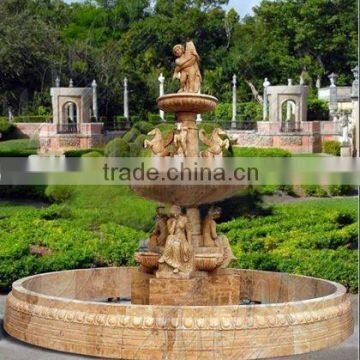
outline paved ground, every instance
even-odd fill
[[[2,321],[4,310],[5,296],[0,296],[0,360],[67,360],[94,359],[94,358],[79,356],[74,356],[62,353],[42,349],[37,347],[31,346],[15,340],[5,333],[2,327]],[[308,354],[290,357],[284,357],[272,360],[354,360],[358,359],[358,342],[359,338],[358,315],[358,300],[357,296],[352,296],[354,320],[356,325],[354,334],[345,342],[340,346]]]

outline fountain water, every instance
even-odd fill
[[[137,184],[132,187],[137,193],[154,200],[172,205],[169,216],[162,205],[158,207],[155,228],[147,242],[142,244],[135,257],[140,264],[138,268],[105,268],[65,271],[32,276],[15,282],[7,300],[4,324],[6,331],[16,338],[31,344],[68,352],[104,357],[128,359],[252,359],[297,354],[316,350],[341,343],[353,332],[350,301],[343,286],[326,280],[287,274],[226,268],[233,258],[227,237],[217,233],[215,220],[221,211],[213,206],[205,217],[201,218],[198,206],[220,200],[233,194],[240,187],[228,185],[147,185]],[[209,147],[201,153],[210,163],[220,156],[222,148],[229,145],[220,138],[220,129],[209,139],[196,128],[196,115],[212,111],[218,102],[213,96],[198,94],[201,80],[198,63],[198,56],[193,43],[188,42],[185,50],[180,44],[173,48],[177,59],[174,77],[180,78],[180,93],[161,96],[157,102],[162,111],[176,113],[178,129],[166,140],[153,130],[154,139],[145,143],[158,156],[170,156],[168,146],[173,145],[175,155],[186,161],[199,155],[199,138]],[[101,298],[131,298],[131,303],[106,303],[95,300]]]

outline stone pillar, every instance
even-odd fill
[[[288,80],[288,86],[292,86],[293,84],[292,85],[292,80],[290,77]]]
[[[93,118],[94,116],[96,123],[98,120],[98,113],[97,96],[97,84],[95,78],[92,83],[92,108]]]
[[[236,128],[236,124],[237,106],[237,86],[236,88],[237,82],[237,78],[235,74],[234,73],[232,80],[233,87],[232,88],[232,115],[231,124],[231,128]]]
[[[73,87],[73,81],[71,78],[69,82],[69,87]]]
[[[269,119],[269,107],[267,89],[269,85],[270,87],[270,81],[269,83],[268,78],[265,78],[263,84],[263,89],[264,87],[263,94],[263,121],[268,121]]]
[[[123,115],[128,121],[129,119],[129,111],[128,94],[128,80],[125,76],[123,84],[124,88],[124,93],[123,102],[124,100],[123,109]]]
[[[354,134],[355,138],[353,142],[355,146],[356,150],[356,156],[360,158],[360,133],[359,126],[360,128],[359,113],[359,68],[357,65],[352,71],[354,75],[354,80],[352,84],[352,91],[351,95],[352,101],[352,123],[355,128],[355,132]]]
[[[187,208],[186,210],[186,214],[191,225],[192,238],[193,242],[193,247],[195,248],[202,245],[202,234],[200,213],[199,209],[194,207],[195,208]]]
[[[330,117],[333,121],[336,117],[336,113],[338,108],[337,101],[337,90],[335,82],[337,78],[337,75],[333,73],[329,75],[330,82],[329,93],[329,107]]]
[[[50,93],[52,104],[52,122],[56,124],[60,123],[59,122],[59,113],[56,104],[56,100],[54,92],[54,88],[52,88],[50,89]]]
[[[12,114],[12,109],[9,105],[8,110],[8,119],[9,123],[12,123],[14,119],[13,112]]]
[[[197,114],[196,117],[196,123],[198,123],[198,124],[202,122],[202,119],[201,114]],[[201,94],[201,86],[199,86],[199,89],[198,94]]]
[[[161,73],[159,77],[158,76],[159,86],[159,96],[163,96],[164,94],[164,84],[165,78],[162,73]],[[159,110],[159,114],[162,121],[165,121],[165,114],[163,110]]]

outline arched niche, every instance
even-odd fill
[[[291,99],[285,99],[281,104],[281,119],[280,117],[281,122],[294,122],[298,121],[297,119],[298,115],[297,106],[298,106],[295,100]]]
[[[80,117],[79,111],[78,107],[76,103],[72,101],[68,101],[63,105],[62,112],[62,117],[63,115],[62,122],[64,124],[72,124],[79,123]]]

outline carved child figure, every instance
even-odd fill
[[[167,223],[169,234],[166,240],[165,248],[163,254],[159,260],[159,264],[167,264],[171,268],[173,273],[186,272],[190,271],[192,251],[191,240],[192,238],[188,220],[186,215],[182,214],[181,208],[177,206],[172,206],[170,213],[170,218]]]
[[[186,50],[182,44],[175,45],[173,49],[174,54],[177,58],[175,62],[176,63],[176,67],[173,75],[173,79],[180,79],[180,87],[179,92],[185,92],[198,93],[200,88],[201,80],[201,75],[199,66],[199,62],[200,58],[192,41],[186,42]]]
[[[148,247],[150,251],[153,251],[158,249],[158,247],[162,247],[165,246],[165,243],[169,233],[168,231],[167,222],[169,218],[166,214],[164,206],[158,206],[156,210],[155,226],[149,239]]]
[[[216,224],[215,219],[219,218],[221,214],[221,209],[218,207],[211,207],[208,213],[203,222],[202,228],[203,244],[204,247],[216,247],[220,248],[223,253],[224,259],[223,263],[220,268],[226,268],[233,259],[235,259],[230,246],[228,238],[222,234],[218,235],[216,229]]]

